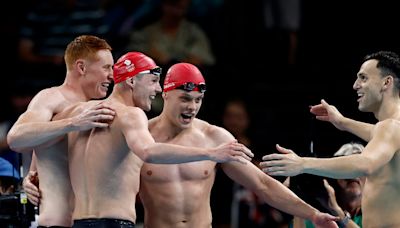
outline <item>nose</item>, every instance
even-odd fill
[[[156,93],[161,93],[162,91],[162,89],[160,83],[157,83],[156,89]]]
[[[113,81],[113,71],[111,68],[111,70],[107,76],[107,79],[111,81]]]
[[[195,101],[193,100],[189,102],[188,103],[188,109],[191,110],[191,111],[196,109],[196,105],[197,105]]]
[[[358,90],[360,88],[359,81],[360,80],[356,79],[353,85],[353,88],[354,90]]]

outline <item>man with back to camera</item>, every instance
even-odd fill
[[[81,110],[102,102],[113,109],[116,114],[108,128],[97,128],[86,131],[72,132],[68,135],[69,143],[69,164],[71,181],[75,199],[75,206],[73,214],[73,227],[133,227],[136,220],[135,201],[136,195],[139,190],[140,172],[143,162],[160,163],[170,164],[203,160],[211,160],[217,162],[225,162],[234,161],[245,163],[253,155],[246,147],[232,139],[221,145],[205,148],[196,148],[163,143],[156,143],[148,130],[148,121],[144,111],[150,111],[152,101],[161,89],[159,82],[161,70],[150,57],[138,52],[129,52],[121,57],[114,66],[114,79],[115,85],[113,91],[109,97],[103,101],[91,101],[75,105],[54,118],[63,118],[73,116]]]
[[[68,168],[67,151],[67,141],[64,139],[60,141],[55,140],[71,131],[86,130],[94,127],[103,128],[109,125],[101,121],[113,120],[114,111],[102,103],[83,110],[79,115],[69,118],[54,121],[53,116],[63,111],[69,106],[78,102],[96,98],[102,98],[107,95],[108,87],[112,80],[114,61],[111,52],[111,47],[106,41],[95,36],[83,35],[77,37],[67,45],[64,57],[67,69],[65,80],[62,85],[45,89],[39,92],[31,101],[26,112],[22,114],[10,130],[7,138],[10,149],[20,152],[30,152],[34,149],[33,164],[36,160],[37,172],[40,178],[40,188],[42,196],[40,205],[39,226],[44,227],[56,226],[61,227],[68,227],[72,225],[71,219],[73,206],[72,199],[73,198]],[[25,189],[28,194],[32,192],[34,199],[40,196],[37,186],[31,185],[29,189]]]
[[[349,156],[325,159],[299,157],[293,151],[277,146],[278,151],[284,154],[273,154],[264,156],[262,166],[264,171],[272,175],[292,176],[302,173],[306,173],[340,179],[367,176],[362,197],[363,227],[400,227],[400,218],[398,214],[400,207],[400,158],[399,152],[400,148],[400,99],[399,95],[400,87],[400,59],[398,55],[392,52],[380,51],[366,56],[357,75],[353,88],[357,91],[358,99],[358,110],[365,112],[372,112],[379,121],[374,125],[360,122],[343,117],[335,107],[322,100],[321,104],[311,107],[311,112],[316,115],[317,119],[330,122],[339,129],[348,131],[369,142],[362,153]]]

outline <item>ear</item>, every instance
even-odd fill
[[[393,84],[393,80],[394,80],[393,76],[389,75],[385,77],[383,83],[383,89],[387,89],[388,88]]]
[[[78,69],[79,73],[84,75],[86,71],[86,70],[85,66],[84,61],[80,60],[77,60],[76,63],[77,71]]]
[[[133,88],[135,86],[136,82],[136,80],[132,77],[130,78],[129,78],[126,80],[125,81],[126,85],[129,85],[127,86]]]

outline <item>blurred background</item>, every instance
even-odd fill
[[[309,106],[319,103],[322,98],[334,105],[346,116],[373,123],[376,119],[370,114],[357,111],[356,94],[352,87],[363,56],[379,50],[389,50],[400,53],[398,25],[398,8],[393,1],[351,1],[259,0],[253,1],[221,0],[28,0],[24,1],[3,1],[1,9],[2,57],[4,86],[0,93],[1,110],[0,115],[1,157],[8,161],[19,173],[24,160],[11,152],[5,141],[5,136],[10,126],[25,109],[34,94],[44,88],[61,84],[65,76],[65,68],[62,57],[67,44],[75,37],[81,34],[92,34],[106,39],[112,46],[115,60],[128,51],[141,51],[150,56],[166,70],[171,64],[184,61],[196,64],[203,72],[208,88],[199,117],[214,124],[225,127],[233,133],[237,127],[229,128],[229,123],[224,121],[228,104],[231,100],[239,100],[245,104],[246,117],[233,113],[229,118],[246,119],[245,133],[258,160],[265,154],[275,152],[275,143],[292,149],[301,155],[325,157],[331,156],[343,143],[360,140],[347,133],[336,130],[332,125],[315,120],[309,112]],[[227,177],[218,175],[213,190],[213,197],[224,194],[224,199],[212,200],[215,227],[228,227],[231,223],[231,208],[235,186]],[[154,105],[154,109],[148,113],[150,118],[161,111],[162,104],[160,97]],[[310,153],[311,146],[315,153]]]

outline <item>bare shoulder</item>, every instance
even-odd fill
[[[205,121],[198,119],[197,118],[195,124],[200,128],[207,137],[215,141],[216,144],[219,144],[229,142],[235,139],[233,136],[230,132],[223,128],[219,126],[211,124]]]
[[[116,113],[116,120],[120,122],[123,126],[132,125],[136,125],[139,123],[143,123],[148,124],[148,120],[146,115],[144,111],[141,109],[137,107],[128,106],[121,104],[113,104],[113,108],[115,109]]]
[[[65,106],[69,104],[69,103],[62,94],[60,87],[52,87],[50,88],[44,89],[39,92],[34,96],[29,105],[27,109],[27,111],[32,112],[37,112],[35,111],[44,112],[49,112],[55,114],[61,112]]]
[[[396,133],[400,135],[400,120],[394,119],[387,119],[382,121],[381,121],[376,124],[374,130],[374,132],[378,132],[383,131],[393,134],[391,133]]]
[[[59,87],[50,87],[52,88],[47,88],[40,91],[34,96],[31,102],[31,104],[38,104],[36,103],[45,104],[55,104],[64,102],[64,98],[61,92]]]
[[[377,137],[375,138],[382,140],[393,142],[400,148],[400,120],[394,119],[387,119],[377,123],[374,128],[372,133],[373,138]]]

